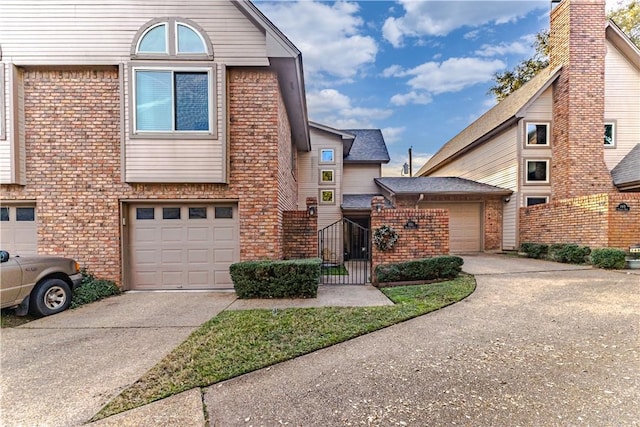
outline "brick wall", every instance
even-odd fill
[[[392,249],[387,251],[380,251],[372,241],[372,271],[374,272],[377,265],[381,264],[399,262],[449,254],[449,218],[446,210],[438,209],[429,210],[410,208],[382,209],[379,213],[375,207],[379,204],[384,205],[384,198],[377,196],[372,199],[371,226],[372,234],[383,225],[387,225],[394,229],[399,235],[398,241]],[[404,227],[410,219],[417,224],[419,228],[411,229]],[[375,284],[375,276],[372,280]]]
[[[606,52],[605,41],[605,0],[564,0],[551,12],[550,39],[550,67],[563,66],[562,72],[555,84],[553,95],[553,109],[551,179],[553,199],[562,199],[592,194],[615,191],[610,175],[604,161],[603,135],[604,131],[604,60]]]
[[[284,211],[284,234],[284,259],[291,259],[314,258],[318,257],[318,241],[317,218],[317,198],[307,198],[307,210],[303,211]],[[315,212],[313,216],[309,211],[309,206],[314,206]]]
[[[629,245],[640,242],[640,193],[611,193],[586,196],[556,201],[549,203],[520,209],[520,242],[555,243],[575,243],[592,247],[615,247],[623,249],[627,249]],[[630,208],[629,212],[616,211],[616,207],[624,201]]]
[[[265,69],[227,69],[229,136],[229,184],[129,184],[121,182],[120,85],[117,67],[92,69],[25,69],[24,76],[26,167],[26,186],[2,185],[0,195],[3,200],[36,200],[39,253],[72,256],[97,276],[121,283],[121,249],[120,202],[130,199],[141,200],[209,199],[239,201],[241,260],[260,259],[277,259],[282,257],[282,211],[284,206],[295,206],[295,197],[290,190],[285,191],[283,200],[293,196],[292,202],[279,201],[278,183],[280,144],[286,145],[284,152],[291,149],[290,133],[286,124],[276,74]]]

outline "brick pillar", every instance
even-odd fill
[[[610,174],[604,162],[604,61],[606,52],[605,43],[605,0],[564,0],[551,12],[550,39],[550,67],[562,66],[562,72],[555,84],[553,98],[553,131],[551,171],[552,195],[554,199],[561,199],[605,192],[615,191]]]

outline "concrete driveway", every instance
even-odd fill
[[[235,293],[198,292],[194,293],[129,293],[28,323],[18,328],[1,330],[0,426],[76,426],[85,423],[104,405],[158,362],[201,324],[229,306],[236,298]]]
[[[464,301],[444,309],[309,355],[209,387],[204,394],[211,426],[272,426],[276,425],[333,426],[421,426],[432,425],[509,426],[637,426],[640,422],[640,276],[503,256],[479,255],[465,258],[465,270],[477,274],[477,291]]]

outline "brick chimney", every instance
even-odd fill
[[[611,176],[604,161],[604,116],[605,27],[606,21],[605,0],[562,0],[550,13],[550,67],[554,68],[562,65],[562,72],[555,84],[553,94],[553,131],[551,173],[552,195],[553,199],[560,199],[614,191]]]

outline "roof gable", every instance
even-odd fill
[[[349,150],[345,150],[344,163],[388,163],[390,159],[386,145],[381,130],[377,129],[350,129],[346,131],[356,136]]]

